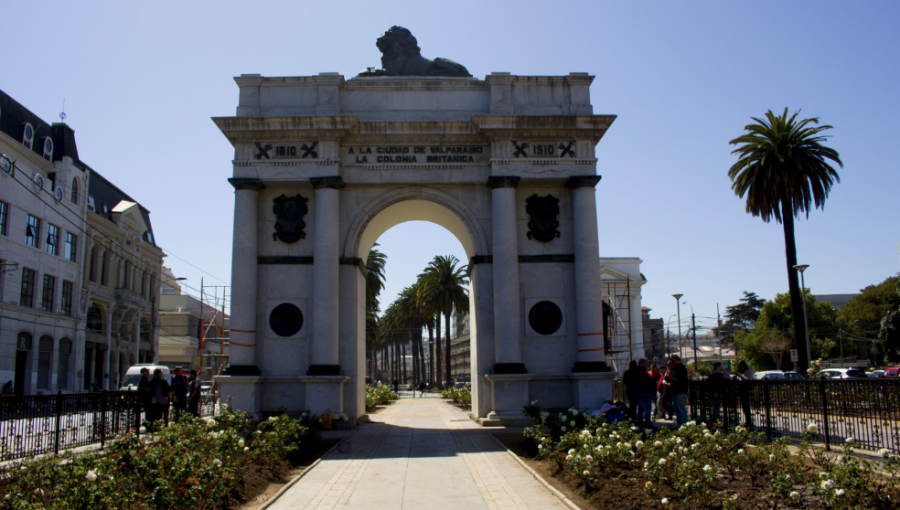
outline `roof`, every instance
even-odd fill
[[[122,201],[133,202],[139,207],[142,217],[146,225],[148,230],[142,234],[142,239],[151,245],[156,246],[151,224],[150,219],[150,212],[136,201],[126,194],[95,170],[91,169],[91,174],[88,193],[94,199],[95,209],[94,213],[106,218],[112,223],[112,212]],[[104,213],[104,204],[106,207],[106,213]],[[148,232],[153,236],[148,238]]]
[[[59,161],[65,156],[69,156],[74,160],[78,160],[78,154],[73,130],[67,125],[63,123],[56,123],[49,125],[36,115],[0,89],[0,131],[21,142],[23,135],[25,123],[30,123],[34,129],[35,135],[31,150],[40,157],[43,157],[43,138],[50,137],[53,142],[53,161]]]

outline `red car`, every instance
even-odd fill
[[[894,367],[892,368],[888,368],[884,370],[884,374],[883,377],[900,377],[900,367]]]

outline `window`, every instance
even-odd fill
[[[102,313],[100,307],[95,304],[89,308],[86,320],[86,329],[90,332],[99,333],[103,333],[103,328]]]
[[[46,252],[54,255],[58,255],[58,246],[59,228],[54,225],[48,223],[48,228],[45,249]]]
[[[70,356],[72,349],[72,342],[69,338],[64,338],[59,341],[59,347],[58,368],[57,372],[58,376],[58,389],[67,389]]]
[[[91,211],[95,211],[95,204],[94,197],[89,195],[88,198],[88,209]]]
[[[107,264],[108,252],[104,252],[101,262],[101,272],[100,277],[101,281],[101,285],[107,286]]]
[[[20,305],[29,308],[33,307],[33,300],[35,277],[35,271],[23,267],[22,274],[22,280],[20,296]]]
[[[55,287],[55,277],[47,275],[44,275],[43,284],[42,300],[41,309],[48,312],[52,312],[53,310]]]
[[[89,266],[89,280],[92,282],[96,282],[95,273],[94,269],[96,261],[96,250],[93,246],[90,251]]]
[[[49,161],[52,161],[53,149],[53,143],[51,137],[45,137],[43,145],[43,157]]]
[[[66,236],[65,252],[64,254],[66,259],[72,262],[76,262],[77,236],[67,231]]]
[[[4,202],[0,202],[0,235],[8,236],[8,225],[9,209],[9,205]]]
[[[29,214],[27,216],[26,235],[26,239],[25,241],[27,245],[35,248],[39,248],[40,220]]]
[[[22,143],[30,149],[34,148],[33,147],[34,133],[34,129],[30,123],[25,123],[23,131],[23,138]]]
[[[78,182],[77,178],[73,178],[71,189],[71,193],[70,198],[71,202],[76,203],[77,205],[78,193]]]
[[[62,313],[68,316],[72,316],[72,304],[74,284],[68,281],[63,281],[62,294]]]
[[[50,383],[51,365],[53,346],[53,338],[44,334],[39,341],[38,365],[37,378],[37,389],[49,389]]]

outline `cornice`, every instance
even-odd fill
[[[602,176],[596,175],[580,175],[578,176],[570,176],[566,183],[566,187],[571,189],[586,188],[594,188],[599,181],[601,180]]]
[[[595,143],[599,141],[616,118],[616,115],[489,115],[478,114],[472,116],[471,121],[483,135],[492,139],[502,139],[509,138],[514,136],[521,139],[563,136],[579,139],[591,139]]]
[[[492,190],[500,188],[514,188],[518,185],[522,178],[518,176],[490,176],[487,183],[488,187]]]
[[[344,182],[341,176],[323,176],[321,177],[311,177],[310,182],[314,189],[334,189],[338,190],[344,188]]]
[[[228,182],[234,187],[236,191],[241,190],[259,191],[265,188],[265,187],[261,180],[254,178],[229,178]]]
[[[358,116],[352,115],[317,115],[319,116],[229,117],[213,117],[212,120],[232,144],[245,141],[252,141],[259,140],[263,135],[268,140],[283,139],[318,139],[339,138],[349,133],[359,122]]]

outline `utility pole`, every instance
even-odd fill
[[[719,362],[722,363],[723,361],[723,337],[721,327],[722,329],[722,324],[720,312],[719,308],[719,304],[717,302],[717,333],[719,337]]]
[[[683,341],[681,329],[680,310],[680,299],[684,294],[673,294],[673,296],[676,300],[677,307],[678,325],[678,332],[679,352],[679,356],[683,358],[683,347],[682,343]]]
[[[696,326],[695,321],[695,316],[692,309],[692,316],[691,314],[692,319],[693,341],[694,354],[695,368],[695,376],[699,374],[699,370],[697,350]]]

